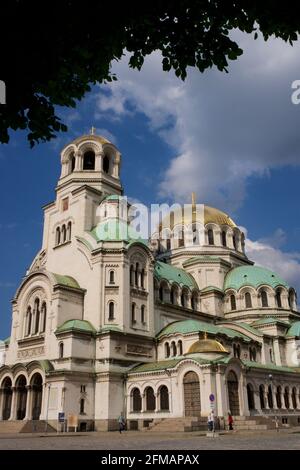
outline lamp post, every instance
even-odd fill
[[[51,384],[48,384],[48,390],[47,399],[46,414],[45,429],[45,433],[47,433],[48,421],[48,414],[49,404],[50,394]]]

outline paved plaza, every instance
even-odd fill
[[[207,450],[222,449],[226,450],[243,449],[268,450],[279,450],[300,449],[300,428],[292,428],[294,429],[281,430],[277,434],[276,431],[227,433],[221,435],[215,438],[206,437],[203,433],[174,433],[164,434],[141,432],[124,432],[121,436],[118,432],[86,433],[56,435],[8,434],[4,434],[0,435],[0,450],[114,450],[195,450]]]

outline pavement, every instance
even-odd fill
[[[258,432],[249,431],[229,432],[224,432],[215,438],[207,437],[205,433],[196,432],[190,433],[165,433],[129,431],[125,431],[121,435],[117,432],[97,432],[81,433],[47,434],[0,434],[0,450],[124,450],[240,450],[291,450],[300,449],[300,427],[275,431],[271,430]]]

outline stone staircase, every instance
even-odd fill
[[[169,418],[155,419],[150,423],[148,427],[143,428],[142,430],[148,432],[169,432],[182,432],[203,431],[207,430],[207,417],[186,417],[184,418]]]
[[[234,430],[239,431],[250,431],[275,429],[275,422],[272,417],[262,416],[234,416],[233,418],[234,422],[233,426]],[[279,422],[279,428],[281,425]]]
[[[163,432],[161,433],[180,432],[207,431],[207,417],[186,417],[184,418],[169,418],[155,419],[146,427],[141,430],[145,432]],[[260,416],[234,416],[234,431],[253,431],[275,429],[275,423],[272,417]],[[224,425],[221,425],[221,431],[224,431]],[[226,424],[225,430],[229,430]],[[278,427],[282,427],[281,422]]]
[[[47,432],[46,429],[46,421],[39,420],[33,421],[24,421],[20,420],[12,421],[6,420],[2,421],[1,419],[0,424],[0,435],[5,433],[9,434],[16,433],[31,433],[38,432],[36,433],[55,432],[57,431],[47,423]]]

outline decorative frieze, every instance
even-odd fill
[[[131,355],[136,355],[140,356],[151,357],[152,355],[152,349],[141,345],[129,344],[127,344],[126,347],[126,354]]]
[[[39,346],[41,347],[37,347],[29,349],[18,351],[17,356],[20,359],[25,359],[43,355],[44,353],[45,355],[45,350],[44,346]]]

